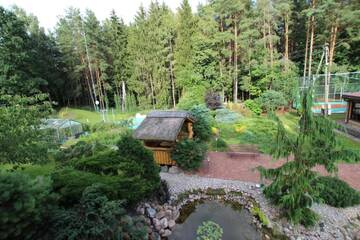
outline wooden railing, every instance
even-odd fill
[[[154,159],[157,164],[160,165],[174,165],[177,163],[171,159],[171,154],[172,148],[168,148],[152,147],[146,147],[149,149],[153,152]]]

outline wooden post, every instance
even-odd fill
[[[352,110],[352,101],[348,101],[347,105],[347,109],[346,118],[345,122],[348,123],[351,116]]]
[[[192,122],[188,122],[187,124],[189,135],[189,139],[192,139],[193,137],[193,129]]]

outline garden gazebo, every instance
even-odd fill
[[[346,123],[350,123],[359,127],[360,127],[360,92],[356,92],[352,93],[349,93],[343,94],[343,98],[347,103],[346,119],[345,120]]]
[[[147,116],[134,133],[134,137],[144,142],[145,147],[153,151],[154,157],[157,164],[162,165],[175,165],[175,161],[171,160],[171,152],[177,142],[183,139],[189,138],[190,140],[193,136],[193,130],[192,128],[194,121],[193,117],[188,112],[184,111],[151,111]]]

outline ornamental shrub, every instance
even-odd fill
[[[360,203],[360,192],[352,188],[345,182],[337,178],[328,176],[324,176],[317,178],[314,182],[314,187],[318,190],[319,194],[318,195],[321,200],[325,203],[332,206],[337,207],[347,207],[356,205]]]
[[[211,149],[217,151],[224,151],[228,150],[228,144],[221,138],[213,138],[211,142]]]
[[[209,109],[207,108],[203,105],[194,105],[190,110],[191,115],[195,118],[196,121],[193,125],[194,137],[202,141],[207,141],[210,139],[211,135],[211,125],[212,117],[211,117]]]
[[[222,107],[222,102],[220,94],[217,92],[209,91],[211,92],[207,92],[205,98],[206,107],[212,110],[221,109]]]
[[[212,221],[205,221],[198,227],[197,232],[197,236],[196,240],[221,240],[222,238],[223,233],[223,229],[216,223]]]
[[[261,107],[258,101],[256,100],[249,99],[244,102],[245,107],[249,109],[252,112],[257,115],[260,115],[262,111]]]
[[[197,140],[186,139],[176,144],[175,148],[172,153],[172,159],[175,160],[179,167],[185,170],[190,170],[197,169],[200,167],[203,160],[204,159],[207,148],[206,144],[202,143],[201,141]]]
[[[103,187],[102,192],[110,199],[126,199],[128,205],[134,204],[150,194],[152,189],[149,189],[145,179],[143,179],[139,176],[130,178],[123,175],[114,176],[97,174],[89,172],[76,170],[70,167],[65,167],[52,173],[53,184],[54,190],[60,194],[60,203],[65,206],[72,206],[80,201],[82,194],[86,187],[88,187],[96,183],[101,183]]]
[[[279,92],[272,90],[268,90],[263,93],[262,93],[258,99],[258,101],[263,111],[269,112],[274,111],[281,107],[285,106],[287,103],[287,102],[284,96],[281,92]]]
[[[57,196],[52,191],[51,186],[51,182],[49,178],[39,177],[35,179],[31,179],[28,175],[17,172],[12,172],[0,171],[0,239],[11,239],[15,240],[32,239],[46,239],[49,233],[48,229],[51,225],[51,217],[53,212],[56,208],[57,200]]]
[[[91,240],[100,239],[108,240],[115,239],[147,239],[147,232],[143,221],[138,218],[133,218],[127,215],[123,207],[123,201],[111,201],[103,194],[103,190],[106,186],[95,184],[88,187],[83,191],[80,203],[69,209],[57,211],[55,215],[55,224],[56,240],[81,239],[87,239]]]

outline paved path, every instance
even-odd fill
[[[248,152],[246,153],[238,154],[230,152],[209,152],[206,160],[203,165],[197,173],[197,175],[205,177],[224,179],[245,181],[250,182],[260,182],[260,176],[258,172],[255,168],[258,166],[263,166],[266,168],[274,168],[280,166],[285,162],[285,160],[273,161],[269,155]],[[360,190],[360,164],[348,164],[342,163],[337,165],[339,169],[338,174],[340,178],[348,183],[353,187]],[[315,169],[322,174],[326,175],[325,169],[321,167],[316,167]]]

